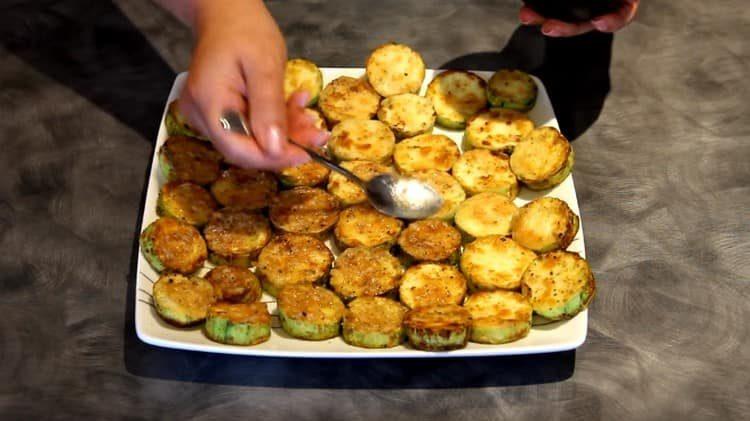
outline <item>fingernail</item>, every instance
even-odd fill
[[[608,28],[607,24],[605,20],[599,20],[595,19],[591,21],[593,26],[598,30],[601,31],[606,31]]]
[[[542,30],[543,34],[550,36],[554,36],[559,35],[559,31],[555,29],[551,28],[543,28]]]
[[[280,128],[276,126],[270,126],[268,130],[267,144],[267,148],[266,152],[273,157],[277,157],[281,155],[281,145],[283,141]]]
[[[301,91],[301,92],[299,95],[299,102],[302,107],[306,106],[310,98],[310,96],[309,92],[305,91]]]

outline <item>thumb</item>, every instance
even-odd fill
[[[250,123],[253,134],[263,151],[271,158],[280,158],[288,146],[287,135],[286,106],[283,89],[283,80],[284,70],[283,66],[270,65],[267,69],[247,69],[247,91],[250,109]],[[264,63],[264,67],[268,67],[269,63]]]

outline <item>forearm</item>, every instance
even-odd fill
[[[260,12],[265,8],[261,0],[152,0],[157,4],[169,12],[185,24],[195,31],[200,24],[200,17],[205,14],[214,14],[218,11],[228,12],[237,6],[232,3],[243,3],[243,6],[250,6]]]

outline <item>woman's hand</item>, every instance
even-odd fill
[[[283,81],[287,56],[283,37],[272,17],[260,0],[199,0],[194,3],[193,26],[197,38],[187,81],[180,98],[179,107],[190,123],[207,135],[230,163],[244,167],[275,169],[297,165],[310,159],[302,149],[287,141],[291,138],[299,143],[315,147],[322,146],[329,135],[314,128],[312,118],[303,112],[308,93],[298,93],[284,102]],[[225,131],[219,121],[222,114],[232,109],[248,116],[253,136],[249,137]]]
[[[629,24],[634,18],[636,14],[640,0],[624,0],[623,6],[618,10],[612,13],[600,16],[590,21],[579,23],[574,23],[566,22],[554,19],[547,19],[536,12],[528,6],[523,6],[520,11],[520,20],[525,25],[541,25],[543,33],[548,36],[555,37],[568,37],[582,34],[593,30],[597,30],[603,32],[614,32],[619,30]]]

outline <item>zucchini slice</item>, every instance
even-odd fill
[[[269,214],[271,222],[275,227],[283,232],[302,234],[321,235],[334,226],[339,216],[339,200],[325,191],[318,188],[302,187],[297,187],[290,190],[281,192],[271,206]]]
[[[504,194],[493,192],[485,192],[472,196],[460,205],[455,216],[455,223],[468,241],[479,237],[492,235],[507,236],[511,234],[511,224],[519,208]]]
[[[248,267],[261,250],[271,239],[271,229],[267,219],[259,213],[245,210],[225,208],[214,213],[208,223],[204,228],[204,234],[209,251],[209,260],[216,265],[223,264]]]
[[[253,169],[244,169],[236,167],[231,167],[223,172],[218,180],[211,185],[211,192],[220,204],[227,207],[250,210],[257,210],[262,209],[268,206],[278,191],[278,187],[276,179],[272,173]]]
[[[403,276],[399,291],[400,301],[410,308],[441,304],[462,304],[467,292],[467,280],[454,265],[435,263],[421,263],[407,269]]]
[[[341,249],[349,247],[358,247],[390,246],[395,244],[404,222],[396,218],[381,213],[368,204],[363,203],[348,208],[342,211],[336,224],[334,231],[335,238]]]
[[[525,248],[509,238],[498,236],[484,236],[466,245],[460,260],[461,269],[468,279],[470,288],[476,290],[517,289],[521,286],[521,278],[524,272],[536,258],[536,254],[532,251]]]
[[[306,59],[297,58],[288,60],[286,64],[284,80],[284,92],[286,101],[295,91],[305,91],[309,93],[309,100],[306,106],[312,106],[316,103],[323,87],[323,78],[322,73],[316,64]]]
[[[381,102],[380,108],[377,113],[378,119],[384,123],[393,131],[397,138],[401,139],[416,136],[422,134],[431,132],[434,126],[436,116],[432,102],[429,98],[409,93],[389,96]]]
[[[287,285],[298,284],[312,284],[324,281],[328,275],[334,258],[329,248],[319,239],[309,235],[289,234],[283,234],[271,240],[260,253],[256,269],[256,273],[261,280],[264,290],[273,296],[277,296],[280,290]]]
[[[535,313],[551,320],[562,320],[571,318],[587,307],[595,295],[595,280],[587,261],[575,253],[564,251],[555,251],[542,255],[529,266],[522,279],[522,292],[530,301]]]
[[[215,267],[206,274],[205,279],[213,286],[217,300],[238,303],[250,303],[260,300],[262,293],[260,282],[256,276],[247,268],[235,266],[223,265]]]
[[[165,183],[160,190],[157,201],[157,214],[160,216],[166,216],[174,218],[186,223],[197,226],[202,226],[206,224],[212,212],[218,208],[218,205],[210,193],[202,187],[194,183],[177,181],[175,182]]]
[[[325,183],[329,176],[330,170],[318,163],[313,161],[309,161],[298,166],[282,169],[279,174],[279,179],[283,185],[290,187],[296,187],[300,186],[313,187]]]
[[[349,303],[348,308],[343,316],[342,333],[344,341],[351,345],[366,348],[389,348],[399,345],[403,340],[403,318],[408,309],[396,301],[382,297],[363,297],[356,299]]]
[[[180,136],[172,136],[167,139],[160,149],[158,155],[159,166],[165,179],[169,181],[184,181],[193,182],[200,185],[206,185],[211,183],[219,177],[220,171],[221,155],[208,143],[191,138]]]
[[[282,328],[287,333],[296,338],[311,340],[325,340],[339,335],[340,323],[344,313],[345,307],[341,300],[332,292],[322,287],[318,287],[308,284],[296,284],[283,287],[278,296],[278,310]]]
[[[395,146],[393,157],[395,166],[400,173],[405,174],[410,174],[422,170],[434,169],[448,172],[460,156],[460,151],[455,142],[446,136],[442,135],[428,134],[424,134],[404,140]]]
[[[534,122],[524,114],[513,110],[497,109],[491,109],[475,115],[468,120],[464,137],[465,143],[468,148],[487,149],[498,152],[502,152],[510,155],[520,140],[534,129]]]
[[[485,192],[494,192],[502,194],[511,200],[515,199],[519,190],[517,178],[511,170],[508,157],[503,154],[496,154],[491,151],[482,149],[476,149],[465,152],[452,167],[452,174],[470,196]]]
[[[391,159],[395,144],[395,137],[389,128],[382,122],[375,120],[365,120],[354,119],[344,121],[333,128],[328,145],[329,152],[339,161],[358,160],[364,160],[383,163],[388,163]]]
[[[533,190],[541,190],[553,187],[561,183],[570,173],[574,164],[574,152],[568,140],[556,129],[552,127],[541,127],[534,130],[521,140],[515,148],[514,152],[510,159],[510,167],[520,181]]]
[[[442,351],[462,348],[466,346],[468,340],[471,323],[471,315],[465,308],[453,304],[439,305],[425,306],[410,310],[404,317],[404,325],[410,345],[416,349],[428,351]]]
[[[413,222],[399,234],[398,244],[403,252],[417,261],[428,261],[437,262],[449,260],[456,256],[461,245],[461,234],[456,228],[444,221],[440,220],[423,220]]]
[[[510,291],[486,291],[476,293],[469,296],[464,305],[472,317],[472,324],[470,341],[487,344],[500,344],[515,341],[527,336],[532,326],[532,308],[528,299],[519,293]]]
[[[174,100],[169,104],[165,120],[165,125],[169,136],[184,136],[198,139],[208,141],[208,137],[199,132],[196,128],[192,127],[187,121],[185,117],[180,113],[178,105],[178,100]]]
[[[338,198],[343,206],[348,206],[362,203],[367,201],[367,196],[360,186],[354,183],[341,174],[335,173],[331,173],[327,187],[329,193]],[[378,175],[389,173],[396,173],[393,168],[376,162],[356,160],[357,161],[345,161],[340,164],[343,168],[347,169],[366,182]]]
[[[232,345],[253,345],[268,341],[271,331],[271,318],[265,303],[260,302],[244,303],[226,303],[222,302],[213,304],[209,309],[204,327],[204,333],[210,339],[220,343]]]
[[[463,189],[457,180],[445,172],[432,169],[434,170],[423,170],[415,172],[411,176],[424,182],[436,190],[440,195],[443,200],[443,205],[435,214],[430,217],[433,219],[452,220],[459,205],[466,199],[466,195]]]
[[[335,261],[330,277],[330,284],[334,291],[346,301],[359,297],[383,295],[396,290],[404,270],[401,262],[386,249],[382,247],[371,248],[367,247],[353,247],[343,251]]]
[[[318,106],[330,125],[335,125],[344,120],[353,119],[362,119],[367,120],[373,118],[377,112],[380,101],[380,95],[373,89],[365,78],[358,79],[346,76],[342,76],[327,84],[320,95]]]
[[[494,73],[487,84],[487,95],[489,103],[494,107],[516,110],[523,112],[527,112],[533,108],[536,102],[538,92],[538,88],[536,84],[529,74],[519,70],[501,69]]]
[[[428,85],[426,96],[432,100],[437,116],[436,123],[448,129],[464,129],[467,120],[472,116],[487,107],[486,84],[481,77],[471,72],[459,70],[448,70],[436,76]]]
[[[371,53],[366,62],[366,71],[367,79],[375,90],[383,97],[407,93],[417,93],[421,87],[425,76],[425,64],[420,54],[406,45],[394,43],[388,43],[378,47]]]
[[[168,271],[190,274],[202,267],[207,257],[206,243],[194,226],[169,217],[162,217],[151,223],[142,233],[140,237],[140,245],[141,251],[148,262],[157,272]]]
[[[523,206],[512,222],[512,236],[514,240],[523,246],[538,253],[542,253],[560,249],[566,249],[575,237],[579,228],[579,219],[564,201],[551,197],[540,197]]]
[[[201,322],[206,318],[209,306],[215,301],[214,290],[210,283],[200,277],[190,277],[179,274],[164,274],[154,283],[152,292],[154,304],[158,315],[167,322],[178,327],[184,327],[194,325]]]

